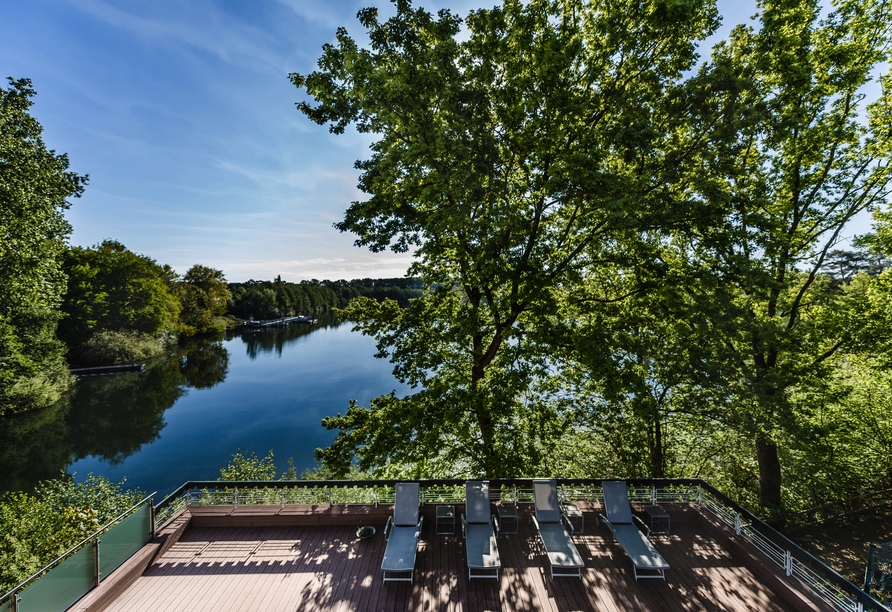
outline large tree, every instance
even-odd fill
[[[10,80],[8,89],[0,88],[0,414],[44,407],[57,399],[68,385],[69,375],[64,363],[64,347],[55,337],[61,297],[65,289],[65,277],[60,268],[60,262],[71,228],[63,216],[71,197],[80,197],[88,177],[70,173],[68,156],[48,149],[41,138],[42,127],[29,113],[34,93],[29,79]]]
[[[881,77],[881,96],[865,105],[863,87],[887,54],[892,16],[888,1],[840,0],[823,20],[817,0],[771,0],[760,3],[760,28],[740,26],[714,50],[711,61],[700,70],[702,80],[734,84],[716,98],[711,111],[715,134],[681,187],[724,209],[723,218],[706,233],[690,227],[666,240],[667,249],[692,270],[682,282],[697,313],[708,315],[709,323],[698,328],[720,347],[712,359],[730,370],[726,386],[735,399],[728,419],[753,439],[758,460],[760,505],[768,509],[782,506],[782,471],[777,441],[783,435],[797,435],[808,421],[804,406],[792,400],[795,386],[820,385],[834,356],[857,336],[858,319],[845,316],[845,302],[835,298],[826,285],[835,249],[855,216],[884,202],[889,194],[892,140],[892,79]]]
[[[678,223],[677,200],[652,177],[667,166],[664,143],[685,106],[674,87],[696,60],[694,41],[712,32],[718,20],[711,2],[538,0],[525,3],[510,0],[495,9],[474,11],[464,21],[443,10],[435,17],[400,0],[394,17],[381,24],[374,8],[358,14],[371,42],[370,49],[360,49],[344,29],[338,29],[336,45],[326,45],[316,73],[291,76],[318,103],[299,102],[300,111],[339,134],[351,124],[376,136],[371,158],[355,164],[362,171],[359,187],[371,198],[352,204],[338,228],[357,234],[359,246],[415,252],[410,274],[421,276],[429,290],[404,310],[393,303],[356,299],[344,315],[378,340],[381,354],[391,356],[398,378],[422,389],[403,399],[382,395],[368,409],[355,406],[325,424],[340,431],[333,445],[319,456],[344,471],[357,454],[365,467],[389,461],[415,464],[421,471],[505,475],[535,472],[542,438],[555,433],[556,415],[530,395],[535,372],[546,377],[549,368],[536,329],[554,311],[553,289],[582,279],[586,270],[650,247],[638,238],[643,227]]]
[[[178,290],[181,307],[179,318],[179,328],[181,335],[190,335],[224,330],[226,325],[215,319],[225,313],[231,294],[222,271],[197,264],[189,269],[179,284]]]
[[[160,265],[149,257],[134,253],[117,241],[107,239],[91,248],[73,247],[65,254],[64,268],[68,276],[68,288],[62,307],[66,316],[59,328],[59,336],[67,343],[74,359],[91,338],[102,332],[141,334],[162,345],[176,338],[177,317],[181,308],[176,293],[175,275],[169,267]]]

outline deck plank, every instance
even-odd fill
[[[634,580],[631,562],[605,526],[587,521],[585,532],[573,538],[586,564],[581,578],[550,578],[548,562],[533,526],[522,523],[518,534],[498,538],[503,567],[499,579],[469,579],[462,535],[436,535],[432,521],[425,526],[419,546],[415,583],[383,583],[380,568],[386,543],[381,533],[366,541],[355,537],[355,526],[336,525],[212,528],[191,528],[128,589],[106,609],[110,612],[239,611],[276,612],[311,610],[338,612],[363,612],[376,610],[473,612],[487,610],[550,612],[573,610],[620,612],[628,610],[679,612],[709,610],[787,612],[792,609],[694,521],[673,523],[673,534],[654,538],[655,545],[671,566],[666,580]]]

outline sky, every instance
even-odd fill
[[[304,117],[293,105],[304,98],[286,77],[290,72],[311,73],[325,43],[333,43],[336,29],[343,25],[356,40],[364,40],[355,13],[364,6],[379,6],[382,19],[394,12],[386,0],[30,0],[0,2],[0,78],[30,78],[36,93],[31,111],[44,128],[44,140],[51,149],[69,154],[72,171],[90,176],[86,191],[67,211],[74,245],[91,246],[109,237],[184,274],[195,263],[222,270],[230,282],[281,277],[286,281],[402,277],[411,262],[411,254],[375,253],[352,245],[355,237],[333,229],[351,203],[366,198],[358,189],[354,161],[367,158],[372,136],[349,131],[337,137]],[[724,21],[720,31],[704,44],[706,49],[755,12],[755,2],[719,1]],[[445,7],[462,16],[494,1],[462,0],[453,2],[417,0],[414,4],[434,12]],[[861,221],[857,230],[866,231],[870,222]]]

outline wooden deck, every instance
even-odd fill
[[[461,535],[435,535],[434,520],[426,521],[417,556],[415,583],[383,583],[380,567],[386,543],[380,533],[368,541],[355,538],[355,525],[324,525],[253,527],[192,527],[106,609],[111,612],[250,611],[254,612],[318,610],[345,611],[412,610],[482,611],[487,610],[573,611],[577,610],[634,611],[785,611],[794,609],[751,572],[696,520],[673,522],[671,535],[655,536],[655,544],[671,566],[666,580],[635,580],[629,560],[604,526],[598,527],[587,517],[584,533],[573,538],[586,563],[582,578],[549,578],[548,565],[534,529],[523,520],[518,535],[506,535],[498,540],[504,569],[499,579],[468,579]]]

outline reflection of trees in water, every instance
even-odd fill
[[[157,440],[164,425],[164,412],[186,393],[187,388],[208,389],[224,381],[228,372],[229,354],[221,340],[203,340],[199,339],[180,346],[173,352],[148,364],[144,372],[79,378],[74,390],[65,398],[47,410],[0,419],[0,459],[5,471],[0,490],[28,490],[40,480],[55,477],[75,460],[93,455],[112,464],[118,464],[147,444]]]
[[[30,491],[38,481],[56,477],[70,465],[71,461],[67,443],[68,435],[68,426],[64,418],[68,411],[68,398],[64,397],[57,403],[43,410],[0,418],[0,462],[3,472],[0,482],[0,493],[17,490]]]
[[[284,346],[320,328],[337,327],[340,323],[335,315],[328,313],[317,318],[316,325],[294,324],[284,328],[272,328],[252,330],[248,329],[238,332],[246,347],[246,353],[251,360],[255,360],[260,353],[275,353],[281,357]]]
[[[229,362],[229,353],[222,341],[210,342],[205,341],[196,343],[192,346],[187,345],[180,358],[180,372],[183,377],[184,384],[189,387],[197,389],[208,389],[224,381],[228,374]]]

